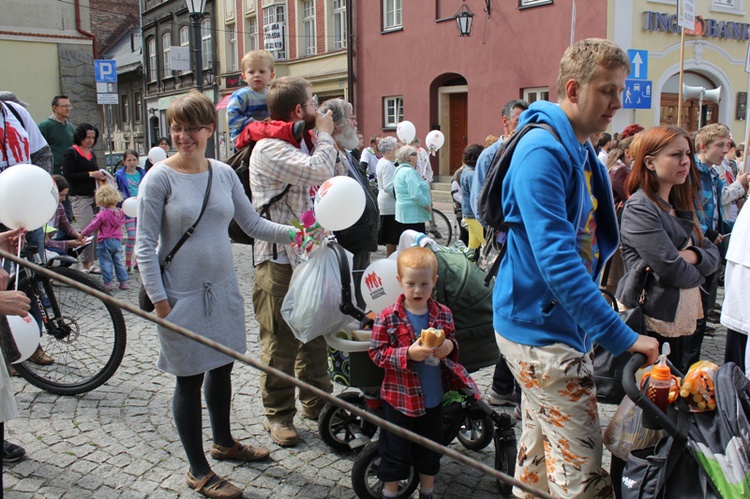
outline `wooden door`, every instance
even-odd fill
[[[677,125],[678,94],[661,94],[660,125]],[[688,132],[694,132],[698,130],[699,126],[699,99],[691,99],[683,102],[681,127]],[[718,123],[718,105],[713,102],[704,100],[703,102],[705,117],[705,124]]]
[[[468,127],[468,97],[467,93],[451,93],[449,97],[450,129],[450,158],[449,173],[452,175],[462,164],[462,157],[463,151],[467,145]]]

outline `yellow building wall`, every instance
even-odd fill
[[[679,74],[681,37],[679,33],[644,30],[644,12],[654,12],[670,14],[676,13],[676,6],[663,1],[635,0],[609,0],[608,37],[617,42],[624,49],[649,50],[648,79],[653,82],[652,108],[648,110],[637,110],[635,121],[644,126],[659,125],[661,94],[665,85],[671,76]],[[722,86],[718,121],[729,126],[738,142],[744,140],[746,129],[746,119],[736,119],[737,93],[749,91],[748,75],[744,70],[744,62],[748,47],[748,40],[685,34],[684,71],[698,74],[714,83],[714,87],[704,86],[709,89]],[[716,8],[711,0],[696,0],[695,15],[718,22],[745,23],[750,22],[750,16],[746,16],[744,11],[738,10],[733,12],[725,9]],[[633,122],[631,110],[621,110],[628,118],[628,123]],[[629,9],[630,20],[623,16]],[[629,33],[624,32],[629,28]]]
[[[0,78],[0,90],[11,90],[22,100],[30,104],[28,110],[37,123],[51,115],[51,102],[53,97],[59,93],[60,83],[58,52],[57,45],[52,43],[4,40],[0,40],[0,67],[4,69]],[[15,71],[11,68],[23,68]]]

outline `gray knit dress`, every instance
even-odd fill
[[[153,303],[167,298],[172,308],[166,320],[182,326],[241,353],[246,351],[244,300],[239,291],[227,228],[233,217],[246,233],[256,238],[278,243],[289,243],[290,226],[273,223],[259,216],[247,198],[238,178],[228,165],[211,159],[213,174],[211,190],[207,208],[194,233],[179,250],[162,276],[159,265],[199,216],[208,180],[208,172],[193,174],[180,173],[160,162],[151,168],[140,186],[138,198],[138,221],[135,252],[144,286]],[[196,375],[232,362],[232,358],[157,325],[161,348],[156,367],[178,377]]]

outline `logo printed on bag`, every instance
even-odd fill
[[[633,487],[637,482],[637,480],[632,479],[625,476],[622,477],[622,482],[628,489],[632,489]]]

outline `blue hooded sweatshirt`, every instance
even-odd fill
[[[537,122],[550,124],[562,139],[560,143],[548,132],[542,129],[530,131],[517,145],[508,173],[503,183],[503,211],[505,219],[511,226],[507,242],[507,252],[501,264],[493,293],[493,323],[496,332],[511,341],[530,346],[542,346],[563,343],[582,353],[589,352],[593,340],[618,356],[635,342],[637,335],[619,317],[598,290],[599,276],[606,261],[617,248],[619,237],[611,187],[607,170],[599,161],[590,143],[580,144],[566,115],[558,105],[542,100],[533,104],[520,117],[519,128],[528,123]],[[589,219],[594,205],[587,188],[584,167],[587,161],[590,168],[592,192],[598,203],[593,222]],[[593,245],[586,243],[582,233],[595,222]],[[592,247],[598,248],[598,255],[590,255]]]

